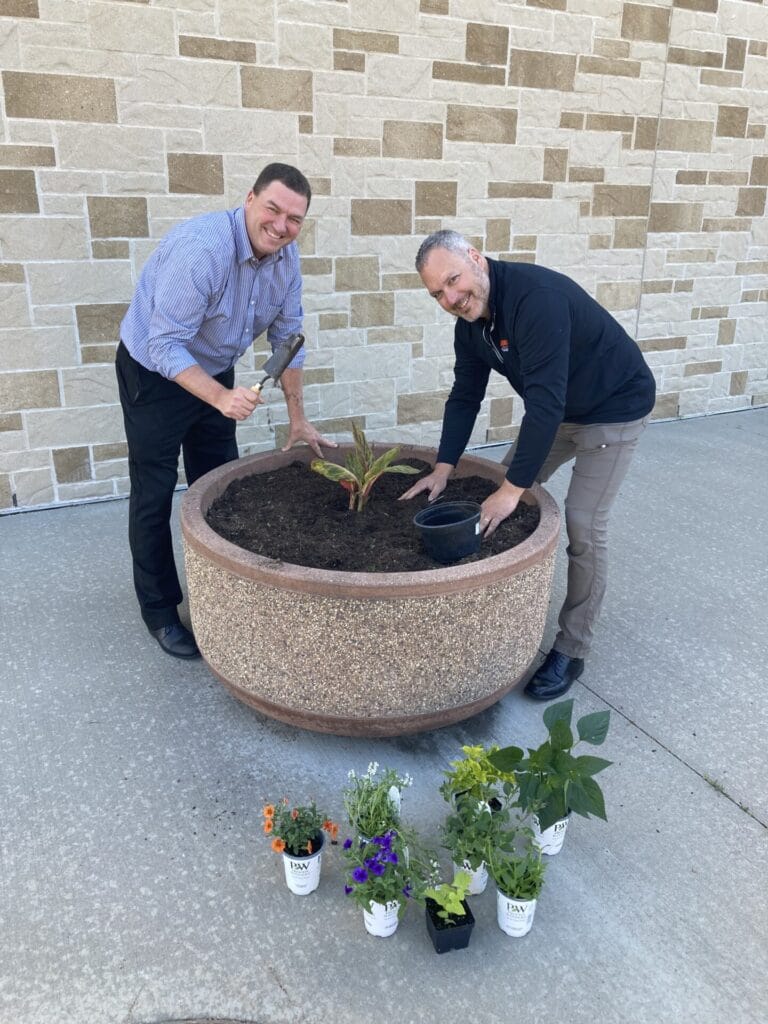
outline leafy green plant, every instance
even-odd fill
[[[604,743],[609,727],[610,712],[606,710],[582,716],[576,723],[578,737],[574,736],[571,726],[573,703],[571,699],[550,706],[544,711],[543,720],[549,736],[537,749],[528,748],[528,758],[521,748],[513,746],[502,748],[489,754],[489,760],[498,770],[515,773],[517,787],[515,805],[538,818],[540,830],[544,831],[571,811],[585,817],[593,815],[606,821],[604,796],[594,777],[613,762],[590,755],[575,756],[570,752],[579,741],[595,746]]]
[[[395,828],[366,840],[355,840],[348,837],[343,844],[343,853],[346,863],[344,892],[363,910],[371,911],[371,901],[384,905],[397,901],[399,905],[398,916],[402,917],[410,900],[414,895],[414,873],[402,835]]]
[[[488,871],[499,889],[508,899],[529,900],[538,898],[544,883],[545,866],[540,853],[529,847],[523,855],[512,855],[503,856],[496,854],[489,860]]]
[[[439,828],[442,846],[450,852],[453,862],[459,865],[468,865],[474,872],[486,861],[494,850],[509,848],[515,834],[509,827],[509,814],[505,808],[493,812],[486,801],[479,801],[467,792],[456,797],[454,809],[445,819]]]
[[[500,749],[495,745],[487,749],[481,745],[471,746],[466,745],[461,748],[465,757],[450,762],[450,767],[443,772],[444,780],[440,787],[440,791],[446,801],[451,801],[457,796],[466,794],[478,801],[490,802],[497,797],[497,787],[499,783],[513,784],[515,780],[514,773],[499,770],[491,761],[490,754]]]
[[[271,845],[273,850],[278,853],[286,852],[294,856],[300,856],[313,853],[317,847],[316,838],[321,831],[329,832],[332,844],[336,842],[339,826],[317,809],[314,802],[307,805],[291,806],[287,798],[283,798],[278,804],[266,804],[262,812],[264,819],[263,832],[272,837]]]
[[[438,906],[436,913],[442,920],[449,924],[455,924],[460,919],[466,916],[466,908],[464,902],[472,879],[468,872],[462,871],[455,874],[452,883],[444,882],[424,890],[424,898],[431,900]]]
[[[314,459],[310,465],[311,470],[339,484],[349,492],[349,510],[354,509],[359,512],[363,511],[374,483],[385,473],[412,474],[420,473],[419,469],[403,464],[392,465],[400,450],[399,446],[391,448],[377,458],[373,449],[366,440],[364,432],[353,421],[354,450],[347,455],[344,466],[323,459]]]
[[[361,837],[368,839],[374,836],[381,836],[389,830],[398,828],[400,823],[399,804],[399,794],[402,789],[411,785],[411,778],[406,774],[400,774],[392,769],[385,768],[380,771],[378,762],[370,762],[366,773],[359,775],[353,769],[348,772],[348,784],[341,792],[350,827],[356,830]]]

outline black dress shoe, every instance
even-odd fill
[[[150,633],[158,642],[163,651],[171,656],[183,659],[192,659],[202,657],[192,633],[179,622],[155,629],[150,629]]]
[[[584,667],[584,659],[572,658],[552,649],[538,670],[526,686],[524,692],[530,697],[540,700],[549,700],[563,695],[582,674]]]

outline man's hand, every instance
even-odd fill
[[[247,419],[259,404],[263,404],[263,400],[260,395],[247,388],[238,386],[230,390],[225,388],[217,398],[214,404],[216,409],[225,417],[241,421]]]
[[[517,505],[524,490],[505,480],[496,491],[489,496],[481,505],[480,530],[484,537],[489,537],[494,533],[499,524],[513,512]]]
[[[443,463],[437,463],[430,474],[422,478],[400,496],[399,500],[409,500],[425,491],[429,491],[428,501],[433,502],[445,489],[448,480],[454,469],[453,464]]]
[[[306,418],[300,419],[291,418],[290,422],[288,439],[286,445],[281,449],[284,453],[289,450],[296,444],[305,443],[310,447],[319,458],[323,457],[321,446],[333,448],[338,447],[337,443],[322,436],[317,430]]]
[[[177,375],[173,380],[186,390],[219,411],[225,417],[240,421],[247,419],[258,405],[263,403],[263,399],[257,394],[249,389],[242,387],[227,388],[211,376],[198,365],[194,364]]]

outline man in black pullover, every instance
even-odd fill
[[[442,434],[435,469],[403,494],[405,500],[427,490],[430,502],[439,496],[469,440],[492,369],[505,376],[523,400],[525,410],[516,444],[502,461],[508,467],[504,483],[482,503],[480,527],[486,537],[513,512],[524,490],[535,481],[544,483],[561,464],[575,459],[564,509],[568,539],[568,587],[552,649],[525,689],[529,696],[546,701],[562,695],[582,673],[605,591],[607,568],[607,517],[655,401],[655,381],[637,346],[615,319],[577,284],[562,274],[532,264],[501,262],[483,256],[455,231],[438,231],[421,244],[415,266],[429,292],[455,318],[455,380],[444,410]]]

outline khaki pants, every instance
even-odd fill
[[[607,525],[610,510],[628,469],[640,436],[650,417],[634,421],[609,424],[562,423],[536,481],[543,484],[564,462],[575,460],[565,502],[568,565],[567,594],[558,619],[559,630],[552,647],[569,657],[583,659],[589,650],[605,593],[607,576]],[[514,455],[513,445],[501,463],[508,466]]]

